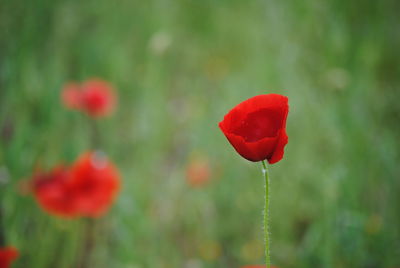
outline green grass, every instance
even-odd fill
[[[21,195],[18,190],[19,181],[28,178],[36,166],[49,167],[62,161],[69,162],[90,147],[87,121],[81,114],[63,109],[59,100],[60,88],[68,81],[99,77],[114,83],[120,97],[117,113],[111,118],[100,121],[103,149],[122,171],[123,187],[117,202],[105,219],[101,219],[92,266],[98,268],[237,267],[247,264],[264,262],[262,229],[263,181],[260,164],[246,162],[235,153],[217,127],[224,114],[237,103],[254,95],[273,92],[288,95],[290,102],[288,125],[289,142],[284,160],[271,167],[271,261],[282,268],[339,267],[400,267],[400,167],[399,163],[400,79],[398,16],[399,4],[395,1],[269,1],[208,0],[94,1],[53,0],[21,1],[1,0],[0,5],[0,119],[1,135],[0,168],[9,176],[9,182],[1,186],[7,240],[21,250],[21,256],[14,267],[73,267],[82,239],[83,221],[65,221],[53,218],[39,209],[32,197]],[[212,162],[213,181],[203,189],[192,189],[185,183],[185,167],[192,154],[202,154]]]

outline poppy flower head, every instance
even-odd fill
[[[40,206],[45,210],[52,214],[59,215],[57,216],[71,217],[76,216],[77,212],[73,201],[74,197],[74,193],[72,187],[70,187],[70,171],[66,167],[60,166],[48,172],[40,172],[34,175],[32,183],[32,189],[35,197]]]
[[[11,263],[19,256],[19,252],[16,248],[12,247],[2,247],[4,248],[0,248],[0,268],[7,268],[11,267]]]
[[[41,172],[34,175],[32,182],[34,195],[40,206],[46,211],[54,215],[64,217],[78,217],[82,216],[91,217],[98,217],[104,214],[113,202],[119,190],[119,174],[115,166],[102,154],[89,152],[84,154],[70,167],[57,167],[48,172]]]
[[[107,210],[114,200],[120,187],[119,174],[117,170],[111,162],[103,154],[90,152],[82,155],[71,168],[71,183],[76,195],[76,200],[75,200],[78,211],[82,214],[92,217],[97,217],[103,215]]]
[[[116,105],[117,99],[115,92],[112,86],[108,83],[102,80],[98,79],[90,79],[81,84],[75,83],[69,83],[65,85],[62,91],[61,95],[61,99],[64,106],[70,109],[80,110],[84,112],[90,116],[96,118],[107,116],[113,113]]]
[[[271,164],[278,162],[283,158],[284,148],[288,141],[286,130],[286,122],[288,111],[288,98],[284,96],[276,94],[269,94],[265,95],[259,95],[251,98],[235,106],[224,118],[218,125],[236,151],[244,158],[254,162],[258,161],[267,160]]]
[[[112,113],[115,107],[116,102],[116,98],[112,86],[106,82],[98,79],[93,79],[85,82],[82,86],[82,105],[84,109],[90,116],[95,117],[99,117],[106,116]]]
[[[210,181],[211,177],[211,169],[210,164],[208,160],[204,158],[197,158],[199,159],[194,159],[190,161],[187,167],[186,172],[186,179],[188,184],[193,187],[198,188],[196,187],[201,187],[205,185]]]

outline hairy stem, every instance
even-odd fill
[[[265,250],[266,264],[266,268],[270,268],[270,259],[269,242],[270,244],[269,235],[269,178],[267,166],[265,162],[266,161],[262,161],[262,171],[264,175],[265,179],[265,198],[264,219],[264,224],[265,244]]]

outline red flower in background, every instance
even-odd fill
[[[0,248],[0,268],[7,268],[11,267],[11,263],[18,257],[19,253],[17,249],[13,247],[2,247],[4,248]]]
[[[211,177],[211,169],[209,161],[206,159],[193,159],[188,165],[186,171],[186,179],[188,184],[193,187],[201,187],[208,183],[210,181]]]
[[[75,203],[77,211],[81,214],[86,216],[95,217],[100,216],[105,213],[115,198],[120,186],[119,173],[113,164],[107,160],[106,156],[98,153],[86,153],[79,158],[71,168],[71,186],[74,190],[75,196]]]
[[[108,83],[102,80],[98,79],[93,79],[85,81],[83,84],[70,83],[65,86],[62,91],[61,98],[64,105],[68,108],[73,109],[80,110],[86,113],[92,117],[101,117],[109,115],[114,111],[116,105],[117,99],[115,92],[112,86]]]
[[[108,115],[112,113],[114,109],[116,102],[116,98],[114,92],[111,85],[104,81],[97,79],[92,79],[94,80],[89,80],[85,82],[82,86],[82,104],[86,112],[90,115],[94,117],[99,117]]]
[[[284,96],[276,94],[269,94],[265,95],[259,95],[251,98],[235,106],[224,118],[218,125],[236,151],[243,157],[251,161],[261,161],[266,159],[271,164],[278,162],[283,158],[284,152],[284,148],[288,141],[286,130],[286,122],[288,111],[288,98]]]
[[[82,155],[70,168],[58,167],[47,173],[39,173],[34,176],[33,181],[33,192],[38,202],[42,208],[52,214],[65,217],[77,217],[81,216],[92,217],[97,217],[103,215],[108,209],[113,202],[118,192],[120,183],[119,178],[119,173],[113,164],[107,160],[105,156],[98,153],[93,153],[89,152]]]
[[[35,197],[37,201],[42,207],[45,210],[52,214],[68,217],[73,217],[77,215],[77,211],[75,207],[74,199],[75,195],[72,187],[70,181],[70,171],[65,167],[59,166],[48,172],[40,172],[35,174],[33,178],[33,192]]]

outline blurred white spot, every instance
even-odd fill
[[[103,169],[106,167],[107,163],[107,157],[105,153],[101,151],[95,151],[91,159],[91,162],[93,166],[97,169]]]
[[[168,49],[171,44],[172,41],[170,35],[164,32],[156,32],[151,38],[149,43],[149,47],[152,52],[157,55],[161,55],[162,54]]]

